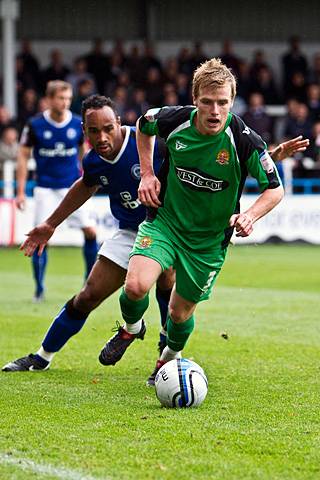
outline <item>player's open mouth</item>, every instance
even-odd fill
[[[207,121],[209,125],[209,126],[213,127],[218,125],[220,123],[218,119],[208,119]]]
[[[100,151],[106,151],[110,149],[111,148],[109,144],[101,144],[103,145],[98,145],[99,152]]]

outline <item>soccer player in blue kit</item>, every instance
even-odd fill
[[[7,372],[37,370],[45,370],[49,367],[55,353],[61,349],[71,337],[80,331],[91,311],[123,285],[125,279],[129,256],[136,237],[138,226],[145,218],[146,211],[138,200],[138,188],[140,179],[139,162],[134,127],[121,126],[112,101],[103,96],[93,95],[84,101],[82,110],[84,130],[93,148],[86,155],[83,162],[84,176],[76,181],[53,214],[43,223],[31,230],[21,249],[29,256],[33,255],[36,249],[41,253],[58,225],[83,204],[102,186],[106,188],[109,194],[111,210],[114,216],[119,222],[119,228],[112,237],[104,242],[99,252],[98,258],[82,290],[67,302],[52,323],[37,353],[20,358],[5,365],[2,370]],[[174,280],[173,270],[167,270],[162,273],[158,280],[156,293],[161,315],[162,330],[160,334],[159,349],[161,353],[166,344],[165,326],[170,295]],[[298,137],[280,145],[273,153],[273,158],[280,159],[299,149],[305,149],[304,141]],[[137,338],[143,339],[145,332],[144,321],[141,329],[136,331],[126,324],[118,330],[124,340],[129,345]],[[154,168],[158,173],[164,154],[160,152],[161,146],[156,142],[154,152]],[[154,371],[147,380],[149,385],[154,384]],[[99,358],[104,365],[103,348]]]
[[[36,164],[36,186],[34,190],[35,212],[35,225],[41,223],[57,206],[65,195],[70,186],[80,177],[80,160],[85,152],[84,138],[81,123],[81,118],[73,114],[69,109],[72,97],[72,88],[70,84],[59,80],[48,82],[46,93],[49,105],[48,110],[31,118],[23,129],[18,156],[17,171],[17,191],[16,204],[19,209],[23,210],[25,206],[25,188],[28,170],[27,163],[33,153]],[[93,221],[89,217],[88,207],[84,206],[74,213],[68,220],[72,227],[81,228],[84,234],[84,245],[83,250],[86,267],[86,277],[87,277],[96,259],[97,251],[96,235]],[[47,261],[47,249],[45,248],[40,256],[36,250],[32,257],[33,273],[36,285],[34,300],[41,301],[44,296],[44,279]]]
[[[111,211],[119,223],[119,227],[112,237],[104,242],[99,251],[99,255],[85,284],[81,291],[67,302],[52,323],[37,353],[26,356],[9,363],[3,367],[3,371],[44,370],[48,368],[55,352],[59,351],[72,336],[79,332],[91,311],[123,285],[125,278],[130,252],[134,243],[139,224],[145,219],[146,211],[137,198],[140,179],[140,167],[135,136],[135,127],[122,126],[112,101],[103,96],[93,95],[83,102],[82,113],[84,131],[93,148],[83,158],[83,176],[75,182],[55,211],[42,223],[29,232],[28,237],[21,247],[29,257],[38,250],[41,255],[45,246],[59,224],[80,207],[101,187],[105,187],[109,195]],[[174,278],[173,270],[167,270],[159,279],[156,290],[156,295],[160,310],[162,327],[165,325],[169,300]],[[136,338],[144,339],[145,327],[139,332],[127,330],[120,326],[122,336],[129,344]],[[164,153],[156,142],[154,157],[154,167],[157,172],[162,164]],[[161,352],[166,344],[165,330],[160,333],[159,349]]]

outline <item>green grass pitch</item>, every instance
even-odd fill
[[[294,480],[320,478],[320,249],[314,246],[230,246],[227,261],[218,281],[212,298],[198,307],[196,328],[185,350],[185,356],[193,359],[203,367],[209,379],[208,397],[199,409],[173,410],[161,408],[152,389],[145,387],[145,380],[155,364],[159,322],[156,304],[153,299],[146,317],[148,329],[145,341],[135,341],[118,365],[105,368],[98,363],[97,357],[119,315],[118,296],[114,295],[91,315],[82,331],[56,357],[48,372],[7,374],[0,372],[0,480],[56,479],[79,480],[157,479]],[[33,287],[29,260],[16,249],[0,249],[0,366],[13,359],[37,350],[45,332],[58,310],[81,287],[83,267],[80,249],[52,248],[50,252],[47,279],[47,302],[36,305],[31,302]],[[227,331],[227,340],[220,335]]]

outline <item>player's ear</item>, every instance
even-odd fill
[[[116,118],[118,124],[121,125],[121,118],[122,117],[118,116]]]

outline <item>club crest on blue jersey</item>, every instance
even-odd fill
[[[51,139],[53,134],[52,133],[51,131],[47,130],[45,130],[43,134],[44,139]]]
[[[108,178],[105,176],[100,176],[101,183],[105,186],[107,186],[109,183]]]
[[[140,180],[141,176],[140,175],[140,164],[134,164],[131,168],[131,174],[134,179],[139,180]]]
[[[76,137],[77,133],[77,131],[73,128],[68,128],[66,132],[67,137],[70,139],[74,139]]]

